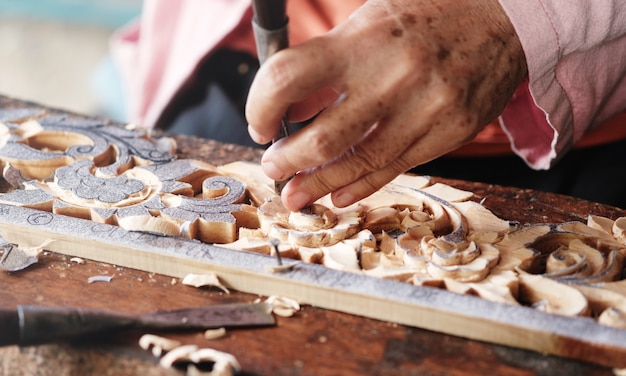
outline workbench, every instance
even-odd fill
[[[168,333],[166,337],[178,339],[184,343],[217,349],[234,355],[242,366],[244,375],[483,375],[612,375],[614,371],[609,368],[507,347],[479,342],[428,331],[308,306],[304,306],[294,317],[276,317],[276,327],[235,329],[228,331],[225,337],[209,341],[199,332]],[[178,279],[88,260],[83,264],[72,263],[68,256],[47,251],[36,265],[15,273],[0,272],[0,304],[4,309],[29,304],[37,305],[98,308],[134,313],[234,302],[251,302],[259,296],[233,291],[229,294],[214,288],[195,288],[181,284]],[[68,375],[109,374],[116,375],[181,375],[183,371],[161,368],[156,357],[138,346],[138,339],[144,333],[130,331],[61,343],[19,348],[15,346],[0,348],[0,375]],[[561,222],[575,220],[584,221],[590,213],[615,219],[626,214],[625,210],[555,194],[462,181],[434,178],[449,185],[474,192],[475,198],[499,217],[523,223]],[[198,159],[217,165],[239,160],[259,161],[263,151],[182,135],[170,135],[177,140],[179,157]],[[90,275],[113,275],[111,282],[87,283]],[[0,108],[11,108],[21,103],[15,100],[0,96]]]

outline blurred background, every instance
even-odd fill
[[[48,106],[91,115],[104,115],[115,120],[124,121],[123,99],[108,55],[110,34],[117,28],[127,23],[140,14],[142,0],[0,0],[0,94],[20,99],[38,102]]]

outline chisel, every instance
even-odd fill
[[[261,65],[271,56],[275,53],[289,46],[288,29],[288,18],[286,12],[286,0],[253,0],[253,9],[254,15],[252,23],[259,61]],[[290,132],[288,117],[284,114],[278,134],[272,141],[273,144],[280,139],[288,136]],[[291,177],[281,181],[275,181],[275,192],[280,195],[284,187]]]
[[[13,345],[27,346],[61,341],[103,333],[131,329],[144,329],[157,331],[174,330],[182,330],[241,327],[246,326],[267,326],[276,324],[271,309],[266,303],[241,303],[237,304],[228,304],[133,315],[103,310],[61,307],[19,306],[15,309],[0,309],[0,346]]]

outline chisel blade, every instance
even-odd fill
[[[271,307],[265,303],[240,303],[238,304],[227,304],[203,307],[204,308],[193,308],[170,311],[158,312],[139,316],[141,326],[146,326],[154,328],[164,327],[165,328],[173,327],[181,329],[233,327],[274,325],[275,321],[271,311]]]

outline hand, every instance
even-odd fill
[[[496,0],[370,0],[342,24],[325,35],[273,55],[260,69],[251,87],[246,110],[250,134],[256,142],[267,143],[276,135],[282,115],[289,109],[290,121],[301,121],[320,113],[313,122],[299,132],[272,145],[263,156],[262,168],[271,179],[280,180],[297,173],[283,190],[282,201],[287,208],[296,211],[330,192],[334,204],[339,207],[347,206],[367,196],[412,167],[432,160],[469,142],[487,124],[498,116],[527,72],[523,51],[512,25]]]

